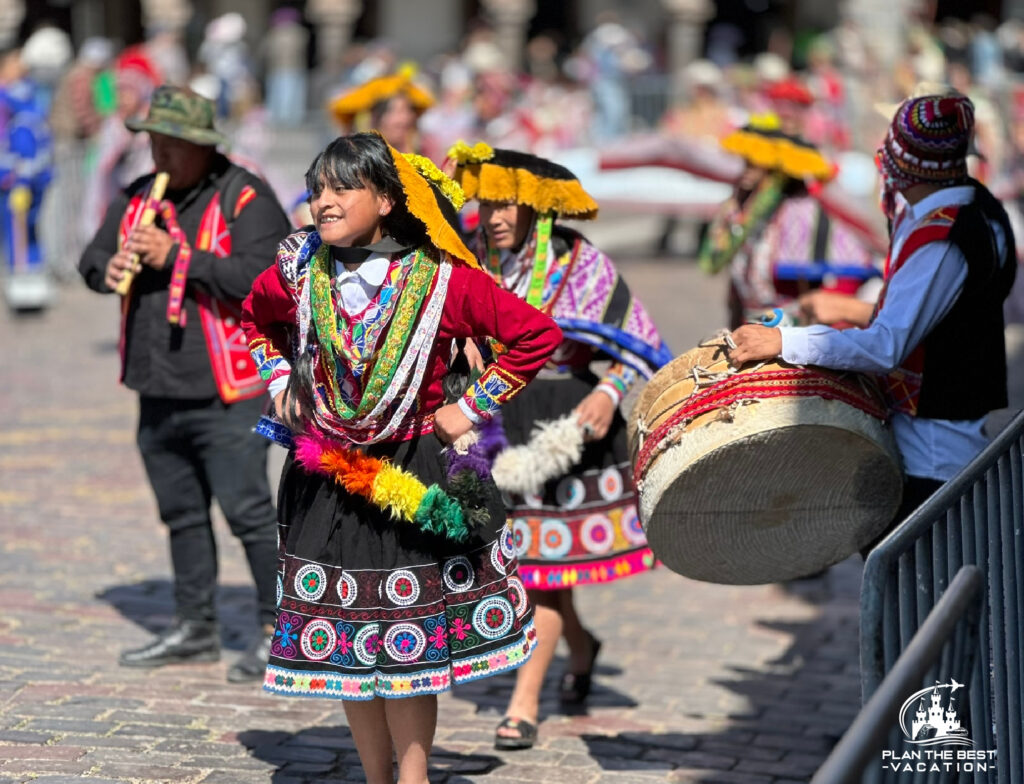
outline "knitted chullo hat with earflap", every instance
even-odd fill
[[[887,186],[898,191],[919,184],[946,186],[965,182],[968,176],[966,159],[974,127],[974,106],[968,97],[960,95],[932,95],[905,100],[896,111],[882,146],[877,150],[877,162]]]

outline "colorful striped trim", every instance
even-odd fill
[[[368,701],[377,697],[398,698],[441,693],[451,688],[451,678],[449,666],[410,675],[398,675],[392,676],[376,672],[361,676],[351,675],[333,676],[328,673],[309,673],[291,670],[268,665],[264,681],[264,690],[289,696],[322,697],[360,701]]]
[[[441,667],[410,674],[391,675],[374,671],[365,675],[334,675],[328,672],[305,672],[268,665],[264,679],[264,691],[288,696],[317,697],[358,701],[367,701],[379,697],[391,699],[441,693],[450,690],[453,682],[459,684],[518,668],[528,659],[536,645],[536,633],[532,620],[523,627],[519,640],[495,651],[469,658]]]
[[[809,368],[782,368],[784,369],[739,373],[690,396],[681,407],[645,440],[635,463],[634,482],[639,486],[649,464],[669,443],[666,437],[675,427],[684,426],[696,418],[711,411],[726,408],[740,401],[785,398],[818,397],[827,400],[839,400],[883,422],[886,418],[886,409],[881,399],[863,386],[856,377],[838,373],[834,374]]]
[[[451,665],[455,684],[461,684],[517,668],[523,664],[530,656],[537,643],[536,632],[533,621],[531,620],[523,627],[520,640],[497,650],[466,659],[460,659],[458,663]]]
[[[520,559],[518,570],[520,578],[527,589],[552,590],[576,586],[605,583],[632,576],[653,569],[657,562],[650,548],[642,548],[637,550],[600,561],[590,561],[585,564],[539,564],[525,563]]]

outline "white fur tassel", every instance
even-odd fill
[[[480,437],[476,428],[473,428],[462,436],[455,440],[451,446],[452,449],[459,454],[464,455],[469,451],[469,448],[478,442]]]
[[[508,448],[497,455],[492,468],[492,475],[499,488],[505,491],[525,495],[539,493],[546,481],[566,474],[581,459],[584,443],[583,432],[574,413],[558,419],[537,424],[527,444]]]

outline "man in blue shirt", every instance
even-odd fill
[[[883,206],[893,224],[884,288],[869,326],[841,331],[822,326],[782,329],[748,325],[733,331],[732,364],[777,357],[794,364],[808,364],[880,375],[889,403],[891,424],[905,472],[904,500],[895,521],[902,520],[975,457],[987,444],[982,429],[987,412],[1007,406],[1005,345],[1002,304],[1013,283],[1016,268],[1014,238],[1004,209],[983,185],[967,176],[966,156],[973,129],[973,105],[965,96],[929,96],[909,99],[900,105],[876,158],[884,181]],[[968,358],[973,371],[963,372]]]

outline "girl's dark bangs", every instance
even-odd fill
[[[306,174],[306,187],[315,198],[322,191],[322,182],[335,189],[340,188],[354,190],[366,188],[369,180],[358,155],[352,145],[345,140],[339,139],[327,147],[313,162]]]

